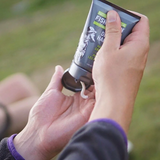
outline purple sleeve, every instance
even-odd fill
[[[112,126],[117,129],[123,138],[123,140],[125,143],[127,147],[127,137],[124,131],[120,125],[114,121],[110,119],[99,119],[97,120],[92,121],[85,125],[82,129],[86,126],[87,126],[91,124],[96,125],[96,123],[98,124],[102,123]],[[9,150],[13,157],[17,160],[26,160],[17,152],[15,147],[13,141],[16,135],[16,134],[8,138],[7,145]]]
[[[120,125],[118,123],[111,119],[104,119],[106,118],[102,119],[94,120],[88,123],[100,122],[104,122],[108,123],[112,125],[116,128],[118,129],[116,130],[120,130],[119,131],[123,137],[125,142],[126,146],[128,146],[128,142],[127,137],[124,131]]]
[[[17,151],[14,145],[13,141],[16,136],[16,134],[12,135],[12,136],[8,138],[7,144],[8,148],[12,155],[15,159],[16,160],[25,160]]]

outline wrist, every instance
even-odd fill
[[[131,120],[133,111],[134,101],[127,97],[127,98],[121,94],[115,93],[114,94],[112,93],[107,92],[104,90],[106,92],[97,93],[96,96],[96,103],[94,109],[92,113],[89,121],[97,119],[106,118],[111,119],[117,122],[123,128],[127,135],[129,127]]]
[[[37,137],[34,136],[37,135],[35,132],[30,132],[25,128],[15,137],[13,142],[15,147],[17,151],[24,159],[31,160],[35,159],[42,160],[47,160],[47,156],[46,158],[43,153],[40,149],[40,139]]]

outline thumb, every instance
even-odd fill
[[[104,51],[113,51],[119,49],[120,45],[121,37],[121,21],[119,16],[117,12],[113,10],[112,10],[107,13],[107,20],[105,34],[105,39],[102,47],[104,47],[102,48],[106,50]]]
[[[62,91],[63,87],[61,81],[62,76],[64,71],[62,67],[58,65],[58,66],[55,67],[55,72],[51,79],[51,80],[46,90],[47,91],[51,89],[55,89],[59,91]]]

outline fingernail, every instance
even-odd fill
[[[107,19],[108,23],[115,22],[117,20],[117,16],[116,12],[112,10],[113,11],[109,11],[107,14]]]

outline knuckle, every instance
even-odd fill
[[[147,22],[149,23],[149,18],[147,16],[143,15],[143,19]]]

